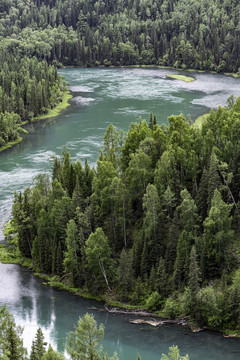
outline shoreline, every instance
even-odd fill
[[[230,76],[236,79],[240,79],[240,74],[234,73],[219,73],[215,71],[204,70],[188,69],[175,68],[170,66],[152,65],[134,65],[112,66],[114,65],[106,66],[102,65],[89,67],[85,66],[63,66],[58,69],[86,68],[92,68],[101,69],[114,68],[118,69],[123,68],[132,68],[166,69],[184,72],[208,73],[221,75]],[[30,125],[38,122],[42,120],[46,120],[50,118],[54,117],[60,114],[60,112],[70,106],[69,100],[73,97],[66,86],[66,90],[62,97],[62,101],[57,104],[53,109],[49,109],[47,113],[45,114],[34,117],[30,121],[24,121],[19,124],[19,126],[22,130],[21,132],[27,135],[28,133],[24,128]],[[20,135],[16,140],[8,142],[8,143],[0,148],[0,153],[4,151],[12,148],[24,140]],[[179,76],[183,78],[178,78],[178,75],[171,75],[166,75],[166,78],[173,79],[186,82],[186,83],[194,81],[196,79],[189,77],[183,75],[179,75]],[[201,128],[201,124],[205,120],[209,113],[207,112],[197,118],[194,122],[195,126]]]
[[[68,284],[64,284],[59,277],[55,275],[51,276],[34,271],[32,260],[22,257],[20,253],[16,256],[12,256],[11,252],[7,248],[3,241],[0,245],[0,261],[4,264],[14,264],[22,266],[32,271],[34,275],[44,280],[42,283],[43,286],[47,286],[54,287],[60,290],[66,291],[82,298],[93,300],[104,303],[103,308],[90,307],[89,310],[95,311],[106,312],[117,315],[125,314],[124,315],[134,316],[134,319],[129,319],[129,323],[136,324],[143,324],[150,325],[154,327],[158,327],[166,325],[176,325],[188,327],[194,334],[205,330],[216,332],[222,334],[223,337],[228,338],[240,338],[240,333],[238,333],[234,330],[216,330],[205,328],[207,327],[202,328],[188,317],[183,315],[177,318],[173,319],[165,317],[159,312],[150,312],[145,309],[135,305],[126,304],[119,301],[114,301],[108,298],[107,293],[100,296],[94,295],[79,288],[75,288]]]
[[[59,115],[62,110],[66,109],[70,105],[69,101],[72,97],[69,90],[66,88],[68,90],[64,92],[62,99],[62,101],[57,104],[54,108],[47,110],[49,111],[45,114],[34,117],[30,121],[24,121],[19,124],[19,126],[23,131],[20,131],[26,134],[27,136],[28,132],[23,129],[28,126],[43,120],[47,120],[48,119],[56,116]],[[12,148],[16,145],[23,141],[23,138],[19,136],[16,140],[9,142],[5,145],[1,147],[0,148],[0,153],[4,151]]]
[[[103,65],[95,66],[83,66],[65,65],[67,66],[62,65],[62,66],[58,68],[59,70],[64,69],[69,69],[78,68],[82,69],[85,68],[106,69],[111,68],[109,69],[116,68],[114,69],[128,68],[132,68],[151,69],[166,69],[184,72],[190,72],[203,73],[210,74],[223,75],[232,77],[236,79],[240,79],[240,74],[236,73],[224,72],[220,72],[208,70],[200,70],[190,68],[184,69],[180,68],[176,68],[172,66],[165,66],[154,64],[150,65],[146,65],[142,64],[143,65],[124,65],[116,66],[112,65],[108,66]]]

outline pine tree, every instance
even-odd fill
[[[27,352],[23,345],[23,341],[21,337],[23,330],[20,326],[17,326],[13,317],[8,311],[4,305],[0,309],[0,355],[1,359],[6,360],[27,360]]]
[[[208,172],[204,166],[199,186],[196,197],[196,202],[198,213],[201,218],[201,224],[205,219],[207,215],[208,206],[206,203],[206,199],[208,199]]]
[[[77,225],[73,219],[71,219],[67,225],[67,229],[66,231],[67,235],[66,240],[66,244],[67,250],[64,255],[64,263],[65,273],[70,273],[72,278],[72,281],[75,286],[79,286],[80,281],[79,278],[81,277],[80,266],[80,261],[79,257],[80,253],[79,242],[79,238]]]
[[[190,258],[189,273],[189,278],[188,283],[190,294],[190,304],[191,314],[193,314],[193,316],[197,316],[197,294],[200,288],[199,284],[200,282],[200,274],[195,247],[194,245],[191,250]]]
[[[104,328],[102,324],[98,327],[93,315],[86,313],[83,317],[79,319],[77,326],[75,326],[75,331],[68,334],[67,340],[67,344],[66,348],[68,353],[72,359],[77,360],[99,360],[101,351],[98,347],[98,343],[102,340],[104,333]]]
[[[221,183],[221,179],[218,172],[217,159],[216,155],[213,148],[212,153],[210,159],[209,165],[208,176],[208,197],[207,201],[208,205],[208,210],[210,210],[211,204],[212,199],[214,194],[215,189],[219,189]]]
[[[65,360],[65,358],[62,354],[57,352],[52,349],[51,345],[50,344],[48,349],[43,356],[41,360]]]
[[[149,123],[149,127],[152,131],[153,129],[153,115],[151,111],[150,116]]]
[[[211,203],[211,207],[208,216],[204,222],[204,238],[206,255],[206,262],[205,266],[207,270],[208,277],[212,278],[216,277],[220,275],[223,269],[228,270],[234,266],[233,256],[231,250],[233,242],[234,236],[234,232],[231,228],[232,217],[230,215],[230,211],[232,206],[226,204],[222,199],[221,195],[216,188]]]
[[[42,332],[41,328],[38,328],[35,338],[35,340],[33,340],[32,345],[30,357],[30,360],[42,360],[42,358],[46,351],[46,347],[47,343],[44,340],[44,336]]]
[[[134,281],[133,274],[133,266],[132,268],[133,260],[132,249],[128,251],[125,249],[123,249],[120,255],[118,271],[117,274],[119,287],[121,294],[122,300],[124,301],[128,300],[129,295],[131,291],[133,284],[133,279]]]
[[[168,295],[168,277],[166,272],[165,263],[165,262],[162,256],[159,261],[159,264],[157,269],[156,280],[156,289],[160,295],[164,298]]]

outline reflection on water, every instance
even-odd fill
[[[139,325],[128,323],[133,316],[129,315],[116,315],[105,312],[103,304],[80,298],[72,294],[42,285],[42,280],[33,276],[31,271],[16,265],[4,265],[0,263],[0,286],[2,290],[0,294],[0,305],[7,303],[7,307],[14,315],[18,324],[24,326],[24,343],[29,349],[38,327],[42,328],[46,341],[51,342],[55,349],[64,352],[66,333],[73,330],[73,324],[77,322],[79,317],[87,312],[93,312],[98,324],[103,323],[105,327],[105,335],[103,343],[104,349],[111,354],[117,350],[121,360],[135,360],[139,351],[143,359],[150,360],[159,360],[162,353],[167,353],[168,347],[174,344],[180,347],[182,354],[188,353],[191,360],[239,360],[240,354],[240,340],[232,339],[226,339],[220,334],[206,331],[198,333],[192,333],[188,328],[172,325],[156,328],[149,325]],[[99,310],[94,312],[93,307]]]

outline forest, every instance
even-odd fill
[[[67,89],[64,87],[62,79],[58,76],[56,67],[47,63],[46,60],[39,60],[35,57],[30,58],[11,55],[5,51],[0,54],[0,149],[5,146],[9,142],[18,139],[20,134],[25,131],[21,126],[25,122],[30,123],[34,117],[45,114],[52,108],[62,101],[62,98]]]
[[[104,143],[95,168],[90,168],[87,162],[73,162],[68,151],[64,149],[61,157],[54,157],[51,178],[44,174],[39,175],[34,186],[21,193],[15,193],[11,223],[18,235],[17,242],[22,255],[31,258],[36,271],[54,276],[55,280],[83,289],[93,294],[104,295],[108,298],[144,308],[170,318],[186,316],[199,326],[226,332],[239,327],[240,313],[240,284],[239,251],[240,219],[239,215],[240,139],[240,97],[234,102],[231,96],[226,108],[219,107],[217,111],[212,111],[200,127],[190,124],[182,115],[169,117],[169,126],[157,124],[157,118],[151,114],[148,123],[144,120],[131,124],[127,133],[117,131],[113,125],[109,126],[104,137]]]
[[[132,307],[143,308],[169,318],[187,317],[188,322],[204,328],[223,331],[227,334],[240,329],[240,213],[240,100],[230,97],[227,106],[211,112],[201,126],[195,126],[181,115],[169,117],[169,126],[159,124],[152,113],[149,119],[130,124],[128,132],[119,131],[111,124],[107,129],[96,167],[91,168],[87,162],[73,161],[67,149],[63,149],[62,156],[53,158],[52,177],[42,174],[34,180],[34,186],[15,194],[10,225],[13,229],[14,237],[8,236],[14,252],[16,247],[22,256],[31,260],[34,270],[54,277],[54,281]],[[2,0],[0,4],[0,148],[19,138],[23,123],[32,121],[36,116],[45,114],[61,101],[65,89],[63,81],[56,71],[59,66],[139,66],[152,65],[240,74],[240,5],[238,0],[114,0]],[[2,325],[5,332],[0,332],[0,339],[5,345],[0,354],[7,360],[11,349],[18,343],[20,349],[14,359],[26,358],[25,351],[14,335],[15,325],[11,316],[1,309]],[[30,360],[61,358],[60,354],[37,354],[34,341]],[[162,359],[174,359],[171,354]]]
[[[2,0],[0,6],[0,149],[5,149],[8,143],[20,140],[19,134],[25,132],[20,125],[25,121],[29,121],[36,116],[45,114],[63,99],[63,85],[54,66],[100,66],[147,65],[170,66],[182,69],[191,68],[195,69],[239,74],[240,64],[239,54],[240,50],[240,4],[235,0],[213,0],[207,1],[165,0],[157,1],[149,0],[107,1],[73,0]]]
[[[172,66],[183,69],[190,68],[223,72],[238,72],[240,67],[239,55],[240,51],[240,3],[236,0],[138,0],[19,0],[2,0],[0,6],[0,49],[5,50],[11,54],[30,57],[36,56],[40,60],[46,60],[59,66],[63,65],[86,66],[112,65],[116,66],[127,65],[149,65]]]

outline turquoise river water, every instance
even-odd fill
[[[33,184],[35,177],[41,172],[51,173],[51,159],[52,155],[60,155],[64,146],[68,148],[73,159],[87,160],[93,166],[96,162],[107,126],[112,123],[119,129],[127,130],[130,123],[138,120],[139,116],[148,121],[151,110],[157,117],[158,123],[166,123],[169,115],[182,113],[193,120],[210,109],[225,104],[228,97],[232,94],[236,96],[240,95],[240,81],[229,76],[200,73],[189,73],[197,80],[189,83],[165,78],[167,74],[179,73],[168,69],[82,69],[70,68],[59,70],[69,84],[73,96],[70,106],[58,116],[50,120],[34,125],[33,131],[17,146],[0,154],[0,240],[3,240],[2,229],[10,214],[14,191],[19,191]],[[42,327],[47,341],[60,351],[64,351],[66,334],[86,311],[93,311],[98,323],[103,322],[105,327],[104,349],[111,354],[117,350],[121,360],[134,360],[139,352],[144,360],[157,360],[173,343],[181,348],[182,354],[188,353],[191,360],[236,360],[240,358],[240,340],[224,338],[221,334],[209,332],[192,333],[185,327],[172,325],[154,328],[149,325],[135,325],[128,322],[133,316],[109,314],[103,311],[103,305],[46,286],[28,270],[16,265],[4,265],[0,263],[0,305],[7,303],[7,307],[15,315],[17,323],[24,326],[24,344],[30,349],[32,340],[38,327]],[[90,310],[95,306],[98,310]]]

